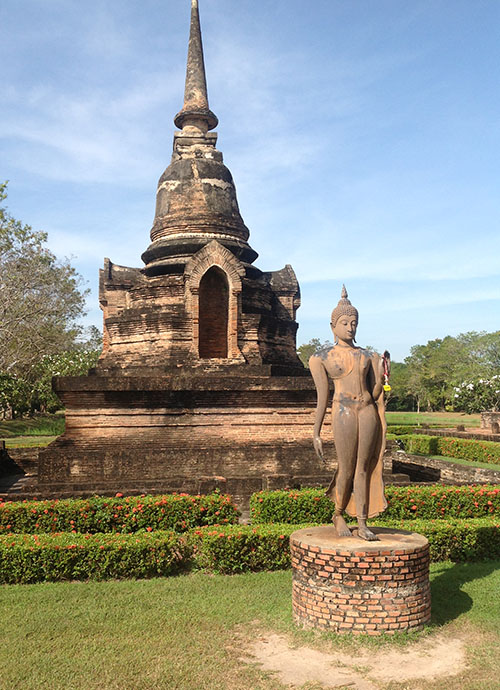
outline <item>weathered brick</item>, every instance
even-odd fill
[[[346,555],[343,561],[336,560],[335,549],[329,547],[330,555],[321,550],[314,552],[314,562],[307,565],[307,575],[302,568],[293,568],[293,589],[298,591],[307,590],[308,596],[304,599],[306,612],[294,606],[294,618],[308,627],[324,627],[324,620],[332,631],[373,634],[392,634],[397,630],[422,627],[430,618],[430,590],[428,578],[428,550],[423,537],[414,548],[418,559],[404,559],[394,554],[397,549],[382,548],[362,559],[358,554],[351,559]],[[304,548],[301,555],[303,559],[312,553],[305,542],[300,541]],[[316,602],[314,591],[319,592],[321,601],[318,612]],[[420,584],[415,576],[417,570],[424,575]],[[390,560],[390,572],[385,571],[386,560]],[[360,554],[360,549],[353,549],[353,553]],[[387,556],[381,556],[382,549],[387,552]],[[411,555],[411,547],[406,552]],[[330,578],[324,576],[329,572]]]

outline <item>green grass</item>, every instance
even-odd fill
[[[462,424],[466,427],[480,427],[480,414],[467,415],[462,413],[430,412],[432,413],[423,412],[419,413],[413,412],[396,412],[388,411],[386,414],[388,424],[421,426],[425,424],[432,425],[438,425],[447,428],[452,428]]]
[[[57,436],[53,435],[51,436],[22,436],[11,438],[6,438],[5,441],[6,448],[22,448],[41,447],[45,447],[57,438]]]
[[[500,464],[486,463],[466,460],[461,458],[453,458],[448,456],[440,455],[432,455],[430,456],[422,456],[425,457],[429,457],[436,460],[443,460],[452,463],[474,468],[488,469],[489,470],[500,471]]]
[[[0,420],[0,439],[5,439],[17,437],[48,436],[53,437],[64,433],[65,423],[65,419],[64,414],[48,414],[12,420]]]
[[[287,571],[229,576],[211,576],[201,573],[178,577],[145,581],[123,581],[2,586],[0,590],[2,621],[0,636],[1,690],[113,690],[117,689],[150,690],[226,690],[275,690],[285,688],[280,682],[254,665],[240,662],[250,643],[261,633],[275,632],[289,636],[291,642],[329,650],[353,651],[366,644],[370,647],[408,645],[423,635],[432,635],[438,631],[447,635],[465,636],[470,644],[467,670],[456,679],[428,684],[428,688],[494,688],[488,681],[500,677],[500,655],[497,650],[500,637],[500,561],[469,564],[438,563],[432,566],[433,623],[425,633],[367,640],[298,630],[293,624],[291,613],[291,572]]]

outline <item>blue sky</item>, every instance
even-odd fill
[[[329,315],[339,298],[343,281],[360,313],[358,343],[390,350],[395,360],[402,360],[414,344],[471,330],[493,331],[500,329],[500,2],[493,0],[200,0],[210,105],[220,119],[218,145],[235,179],[241,211],[261,270],[277,270],[291,263],[303,290],[297,343],[329,338]],[[105,256],[121,265],[142,266],[140,255],[149,244],[157,180],[170,161],[175,116],[182,105],[190,0],[4,0],[0,9],[0,179],[9,179],[9,211],[16,217],[49,234],[49,245],[58,256],[68,256],[92,289],[86,323],[102,323],[97,300],[98,271]]]

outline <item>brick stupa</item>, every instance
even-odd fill
[[[184,105],[176,118],[172,161],[159,180],[151,243],[142,256],[144,269],[119,266],[106,259],[100,274],[99,298],[104,317],[103,351],[96,370],[86,377],[58,377],[53,386],[66,408],[66,433],[39,455],[38,495],[70,495],[113,492],[170,491],[203,492],[218,487],[242,502],[256,489],[327,482],[331,474],[319,465],[312,447],[312,413],[315,402],[314,384],[296,355],[296,311],[300,304],[300,289],[291,265],[274,272],[262,272],[253,264],[258,255],[248,243],[249,233],[240,214],[233,179],[216,147],[218,118],[209,109],[197,0],[192,0],[191,21]]]

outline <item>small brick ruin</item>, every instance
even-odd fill
[[[431,609],[429,574],[429,541],[421,535],[387,528],[373,528],[381,541],[367,542],[354,537],[338,538],[332,525],[299,530],[290,536],[293,576],[292,602],[294,619],[300,626],[345,633],[377,635],[420,629],[430,621]]]
[[[313,382],[296,355],[296,312],[301,303],[299,285],[291,265],[268,273],[253,265],[258,255],[248,243],[249,232],[240,215],[233,178],[216,146],[217,135],[212,131],[219,121],[209,108],[197,0],[192,0],[191,21],[184,105],[174,121],[180,131],[175,133],[172,160],[158,182],[155,217],[150,235],[151,242],[143,254],[144,268],[122,267],[106,258],[100,274],[99,299],[103,314],[103,351],[95,371],[86,377],[58,377],[53,386],[66,408],[66,433],[39,455],[37,496],[66,495],[119,491],[205,491],[218,487],[244,502],[255,489],[328,483],[332,470],[321,466],[314,453],[311,440],[315,392]]]
[[[490,430],[492,434],[496,434],[500,433],[500,411],[485,411],[481,412],[480,419],[480,425],[481,429]]]

